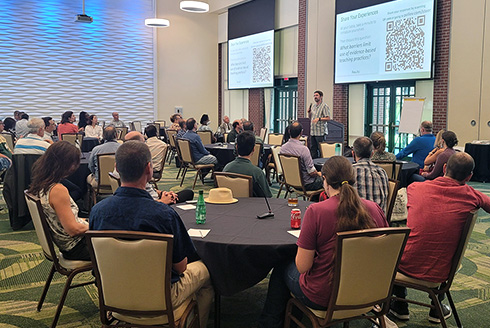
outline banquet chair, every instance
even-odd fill
[[[268,139],[268,144],[273,145],[280,146],[282,145],[283,135],[284,134],[273,133],[275,134],[269,134]]]
[[[382,168],[386,171],[388,178],[400,181],[401,168],[402,168],[403,163],[394,161],[373,161],[373,164],[374,163]]]
[[[2,136],[6,139],[7,144],[11,151],[12,153],[15,145],[14,140],[14,139],[12,135],[13,134],[2,132],[1,135]]]
[[[201,140],[204,145],[208,144],[212,144],[212,132],[210,131],[197,131],[197,133],[201,139]]]
[[[84,135],[80,133],[66,133],[61,135],[61,140],[66,141],[80,149],[82,149],[81,148],[83,141]]]
[[[157,182],[160,181],[163,175],[163,172],[167,155],[169,148],[168,146],[167,146],[164,151],[161,162],[160,170],[156,171],[153,171],[153,175],[151,180],[150,182],[154,185],[156,189],[158,189]]]
[[[110,184],[111,184],[111,189],[113,194],[115,193],[118,188],[119,187],[121,186],[121,182],[120,178],[116,176],[113,172],[108,172]]]
[[[182,186],[188,168],[191,167],[196,170],[196,173],[192,189],[194,189],[198,176],[199,176],[204,185],[204,178],[202,174],[202,169],[211,169],[212,173],[214,173],[214,164],[197,164],[195,163],[191,152],[189,140],[183,139],[177,139],[178,148],[180,152],[180,156],[182,157],[183,170],[181,183],[180,186]]]
[[[308,146],[308,136],[302,136],[299,138],[299,142],[300,141],[304,144],[302,145]]]
[[[52,263],[51,269],[46,281],[42,294],[37,306],[37,312],[41,310],[43,304],[52,280],[55,272],[67,277],[54,317],[52,322],[51,327],[56,327],[58,321],[68,292],[70,289],[83,286],[94,283],[95,281],[90,281],[71,285],[73,278],[80,273],[86,272],[92,270],[92,263],[88,261],[69,260],[64,258],[61,252],[57,253],[55,249],[51,234],[40,200],[37,196],[29,194],[26,189],[25,194],[26,202],[30,212],[35,229],[36,234],[38,238],[44,254],[45,258]]]
[[[279,159],[282,167],[284,179],[284,184],[286,187],[286,191],[285,198],[293,190],[303,195],[303,198],[307,197],[311,202],[311,198],[316,195],[321,193],[324,189],[323,188],[317,190],[311,191],[305,189],[304,183],[301,176],[300,165],[301,165],[299,156],[289,155],[283,154],[279,154]],[[279,198],[282,188],[278,192],[277,198]]]
[[[478,212],[476,211],[468,215],[459,240],[458,245],[452,259],[451,266],[447,280],[441,284],[422,280],[410,277],[398,272],[396,275],[394,283],[396,285],[414,289],[428,293],[431,300],[432,300],[432,304],[424,303],[404,298],[394,297],[394,300],[406,302],[431,308],[436,310],[437,316],[439,317],[442,327],[448,328],[437,296],[445,294],[447,297],[458,328],[463,327],[458,314],[450,292],[450,288],[454,279],[455,275],[459,269],[468,243],[476,221]]]
[[[335,148],[337,144],[341,145],[340,143],[336,143],[332,144],[324,142],[321,142],[320,145],[320,149],[322,158],[327,158],[335,156]]]
[[[87,231],[86,236],[97,283],[100,313],[100,317],[103,327],[143,327],[153,326],[178,327],[199,327],[199,320],[197,303],[190,297],[179,307],[173,309],[171,295],[171,278],[173,239],[172,235],[145,232],[123,231]]]
[[[391,225],[391,217],[395,203],[400,182],[396,180],[390,179],[389,178],[388,185],[388,194],[385,213],[386,215],[386,219],[389,225]]]
[[[176,154],[177,152],[176,147],[177,147],[175,138],[178,131],[176,130],[170,129],[166,129],[166,132],[170,146],[170,152],[167,153],[169,158],[169,166],[171,163],[172,159]]]
[[[268,129],[264,127],[265,128],[261,128],[260,131],[259,136],[262,140],[263,141],[265,142],[266,134],[267,136],[267,131]]]
[[[297,316],[293,308],[299,309],[311,322],[313,327],[328,327],[342,322],[346,328],[351,320],[366,319],[374,322],[378,321],[377,326],[386,327],[384,317],[388,313],[395,274],[410,231],[410,228],[376,228],[362,230],[337,232],[335,260],[332,284],[331,295],[326,310],[322,311],[309,308],[295,298],[291,298],[288,302],[284,327],[289,328],[292,320],[301,327],[306,327]],[[375,306],[377,311],[370,312]]]
[[[134,121],[130,123],[130,127],[131,131],[135,131],[142,132],[142,125],[141,121]]]
[[[256,166],[259,166],[260,156],[261,158],[261,150],[263,146],[261,143],[256,143],[254,147],[254,151],[250,159],[251,163]]]
[[[127,127],[126,127],[116,127],[117,139],[120,140],[124,140],[126,133],[127,135],[128,129]]]
[[[282,167],[278,156],[281,148],[281,146],[273,146],[271,147],[272,157],[272,161],[271,161],[267,164],[266,171],[266,176],[269,183],[271,183],[270,175],[270,171],[274,170],[274,174],[278,183],[280,183],[280,191],[283,187],[283,183],[282,174],[283,176]]]
[[[97,196],[104,195],[112,194],[112,190],[111,181],[109,176],[109,172],[113,172],[115,165],[115,153],[108,153],[104,154],[97,154],[98,172],[99,170],[98,184],[96,188],[94,188],[89,184],[88,184],[92,191],[92,196],[93,204],[97,203]]]
[[[253,197],[253,180],[252,176],[228,172],[214,172],[215,187],[224,187],[228,188],[232,191],[233,197]]]

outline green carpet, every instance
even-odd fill
[[[0,327],[49,327],[61,294],[65,278],[57,274],[51,286],[42,310],[37,313],[36,306],[51,264],[44,259],[36,236],[31,224],[20,231],[11,231],[7,213],[4,209],[0,214]],[[462,321],[466,328],[489,327],[490,309],[490,245],[490,216],[481,210],[462,267],[453,284],[452,293]],[[222,327],[238,328],[255,327],[264,302],[267,289],[268,280],[264,279],[261,283],[247,290],[230,297],[222,297],[221,315]],[[100,327],[97,292],[95,286],[91,285],[69,291],[58,325],[60,327]],[[182,187],[179,186],[181,180],[176,180],[177,169],[173,166],[165,168],[165,175],[159,183],[159,189],[176,191],[192,187],[194,171],[189,171]],[[438,327],[427,322],[427,309],[416,306],[410,306],[411,319],[407,322],[395,322],[401,327]],[[204,187],[199,181],[196,185],[195,191],[203,189],[206,195],[212,185],[211,180],[206,180]],[[481,183],[471,183],[475,188],[490,195],[490,185]],[[424,294],[410,291],[410,295],[421,300],[427,299]],[[361,321],[350,324],[353,327],[371,327],[367,323]],[[91,274],[85,274],[76,281],[85,281],[90,279]],[[273,196],[277,195],[278,185],[274,182],[272,190]],[[211,314],[208,326],[213,328],[213,312]],[[455,327],[454,319],[450,318],[448,323],[450,327]]]

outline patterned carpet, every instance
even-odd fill
[[[36,236],[31,224],[20,231],[11,231],[7,214],[4,209],[0,214],[0,327],[49,327],[61,294],[65,278],[56,274],[41,312],[36,312],[36,306],[51,264],[44,259]],[[462,267],[453,284],[452,293],[462,321],[466,327],[490,327],[490,309],[490,215],[480,210],[479,216]],[[232,297],[222,297],[222,327],[255,327],[265,298],[268,280],[264,279],[261,283]],[[92,284],[69,291],[58,325],[60,327],[100,327],[97,290]],[[178,191],[184,188],[191,188],[195,171],[189,171],[182,187],[176,179],[177,169],[173,166],[165,168],[165,175],[159,183],[160,189]],[[396,322],[399,327],[438,327],[427,322],[427,309],[415,306],[410,306],[411,318],[409,322]],[[470,184],[490,196],[490,185],[481,183]],[[203,189],[206,195],[212,185],[211,180],[207,180],[204,186],[198,181],[195,190]],[[371,327],[367,323],[361,321],[352,323],[351,327]],[[426,295],[411,292],[411,296],[426,301]],[[91,278],[91,274],[85,274],[76,281],[86,281]],[[275,182],[272,190],[274,197],[277,193],[278,186]],[[450,318],[448,323],[450,327],[455,327],[454,319]],[[208,326],[213,327],[212,313]]]

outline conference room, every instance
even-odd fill
[[[32,118],[52,117],[59,125],[63,112],[73,111],[78,124],[81,111],[97,116],[97,127],[109,126],[115,111],[128,130],[143,132],[147,126],[158,124],[158,136],[170,145],[161,176],[155,184],[160,191],[193,190],[195,202],[201,189],[205,199],[216,186],[211,173],[201,181],[192,168],[182,177],[180,154],[174,153],[167,133],[172,115],[179,112],[184,119],[195,118],[198,124],[203,113],[209,115],[207,125],[215,134],[225,118],[253,122],[255,135],[263,137],[264,147],[258,165],[264,173],[268,172],[272,199],[233,197],[237,203],[220,205],[207,203],[207,223],[202,225],[195,224],[195,210],[176,207],[195,204],[172,204],[187,229],[198,229],[191,238],[215,285],[216,298],[208,320],[208,327],[256,327],[265,303],[272,269],[283,260],[295,260],[299,231],[290,227],[291,211],[278,169],[275,150],[291,122],[300,121],[304,127],[303,143],[311,145],[309,109],[316,104],[314,93],[320,89],[330,112],[325,143],[341,145],[340,154],[354,161],[350,150],[357,138],[379,131],[386,138],[386,150],[396,155],[418,136],[421,121],[431,121],[434,135],[441,130],[453,131],[457,136],[459,150],[470,154],[475,162],[472,179],[467,184],[486,195],[490,194],[487,184],[490,178],[490,102],[486,77],[490,59],[485,28],[487,3],[482,0],[467,2],[443,0],[429,1],[337,0],[213,0],[196,2],[156,0],[27,0],[1,2],[0,7],[5,14],[0,17],[0,77],[1,95],[0,119],[13,118],[15,110],[25,112]],[[0,220],[0,327],[42,327],[52,325],[66,281],[66,276],[55,273],[40,312],[36,310],[52,265],[45,256],[33,223],[27,222],[14,230],[11,224],[11,209],[3,196]],[[487,293],[490,283],[487,273],[488,213],[480,209],[463,260],[450,288],[460,322],[467,326],[485,328],[489,309]],[[99,292],[94,284],[68,290],[56,325],[88,326],[101,325]],[[86,194],[90,189],[86,182],[90,152],[99,141],[86,138],[82,142],[81,166],[68,178]],[[386,317],[400,327],[438,326],[427,321],[428,308],[410,304],[410,321],[402,321],[390,314]],[[223,140],[213,144],[203,143],[225,165],[236,156],[236,145]],[[406,226],[406,192],[402,189],[393,204],[392,227]],[[400,188],[407,187],[417,169],[409,156],[400,161]],[[302,218],[313,203],[297,194]],[[92,272],[76,274],[74,282],[83,283],[93,280]],[[319,173],[330,156],[320,154],[314,165]],[[426,303],[426,294],[409,290],[409,297]],[[353,320],[351,327],[370,327],[368,320]],[[91,200],[78,204],[89,216]],[[449,327],[458,326],[454,314],[446,320]],[[274,212],[274,217],[260,220],[256,216]],[[416,106],[409,107],[406,98],[416,99]],[[15,205],[16,214],[28,209]]]

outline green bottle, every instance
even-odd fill
[[[200,190],[196,207],[196,223],[199,224],[205,224],[206,220],[206,206],[204,201],[203,190]]]

